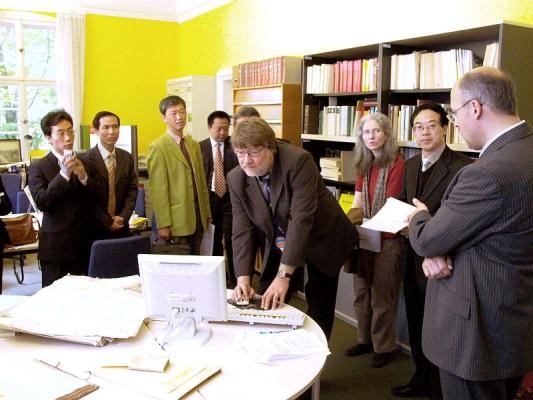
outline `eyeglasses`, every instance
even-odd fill
[[[366,136],[373,134],[371,135],[375,135],[383,131],[382,130],[381,128],[374,128],[370,130],[364,130],[363,129],[362,134]]]
[[[261,156],[261,154],[265,148],[266,147],[262,147],[258,149],[248,150],[235,149],[234,151],[237,157],[239,158],[243,158],[247,155],[251,158],[257,158]]]
[[[414,133],[422,133],[427,129],[430,133],[434,133],[439,126],[442,124],[438,123],[432,123],[424,124],[418,123],[413,126]]]
[[[477,99],[474,98],[469,100],[463,104],[455,110],[452,110],[451,107],[448,107],[447,114],[447,116],[450,122],[454,124],[456,123],[456,115],[458,111],[464,107],[469,104],[473,101]]]

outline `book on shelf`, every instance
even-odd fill
[[[483,60],[483,66],[487,66],[491,67],[498,68],[499,62],[499,45],[498,41],[490,44],[489,43],[486,47]]]
[[[350,151],[336,151],[337,156],[333,157],[324,157],[320,158],[319,163],[321,171],[321,175],[323,178],[337,181],[350,182],[355,180],[354,150]]]
[[[259,86],[281,84],[301,84],[301,71],[302,59],[298,57],[281,56],[268,59],[240,64],[232,68],[232,80],[234,88]]]
[[[310,65],[306,67],[306,94],[335,93],[351,93],[365,91],[373,91],[377,89],[377,70],[378,65],[377,58],[372,59],[340,60],[333,64],[329,63]]]
[[[303,134],[319,134],[319,129],[318,131],[320,125],[319,120],[319,107],[315,105],[304,105],[303,126]]]

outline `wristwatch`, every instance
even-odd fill
[[[277,274],[277,277],[282,278],[288,278],[288,279],[292,278],[293,274],[285,270],[279,270]]]

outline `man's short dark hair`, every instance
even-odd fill
[[[440,104],[434,102],[425,103],[420,105],[415,108],[410,118],[410,124],[412,128],[414,125],[414,121],[416,117],[421,111],[426,110],[430,110],[438,114],[439,114],[440,118],[439,122],[441,126],[447,126],[449,122],[446,111]]]
[[[100,123],[100,119],[104,118],[105,117],[111,116],[116,118],[119,126],[120,126],[120,118],[115,114],[109,111],[100,111],[95,115],[93,119],[92,124],[95,129],[99,129]]]
[[[243,106],[238,109],[234,115],[234,120],[236,121],[241,118],[254,117],[260,118],[260,114],[256,108],[249,106]]]
[[[186,104],[185,100],[180,97],[175,95],[170,95],[172,96],[168,96],[161,100],[159,106],[159,110],[162,115],[165,115],[168,108],[179,105],[181,105],[185,108],[186,108]]]
[[[65,120],[69,122],[73,127],[73,120],[71,116],[63,109],[57,109],[49,112],[42,118],[40,123],[43,134],[47,137],[51,136],[52,127],[57,125],[61,122]]]
[[[217,110],[218,111],[214,111],[210,114],[209,115],[207,119],[208,127],[211,128],[213,124],[215,119],[225,119],[230,123],[231,121],[231,117],[225,111]]]

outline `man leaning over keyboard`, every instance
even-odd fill
[[[296,269],[307,265],[308,280],[305,290],[308,307],[307,314],[319,324],[328,339],[333,325],[336,296],[340,269],[357,242],[357,233],[333,196],[324,185],[316,165],[310,153],[296,146],[283,142],[278,142],[272,129],[265,121],[259,118],[252,118],[237,124],[232,136],[232,144],[240,166],[228,173],[228,183],[233,211],[233,245],[234,263],[237,282],[233,295],[236,300],[249,299],[255,294],[250,284],[254,267],[256,251],[260,245],[263,250],[263,271],[260,278],[258,292],[263,295],[262,308],[275,309],[283,305],[292,291],[291,279]]]

